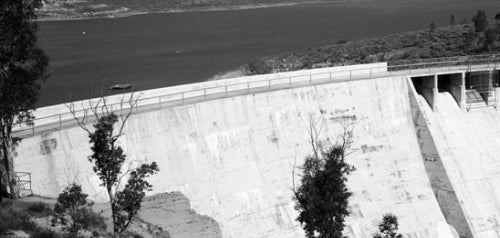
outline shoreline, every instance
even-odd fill
[[[125,12],[120,12],[104,14],[96,16],[86,16],[82,14],[76,16],[62,15],[58,17],[40,17],[35,21],[39,22],[62,21],[88,20],[97,19],[111,19],[131,17],[133,16],[149,14],[181,13],[192,12],[205,12],[228,11],[247,10],[268,8],[287,7],[300,5],[315,4],[323,4],[327,3],[334,4],[346,3],[359,2],[373,2],[373,0],[361,0],[351,1],[347,0],[335,1],[327,1],[323,0],[317,1],[312,0],[312,1],[283,3],[261,4],[228,5],[224,6],[196,7],[189,9],[174,9],[146,11],[138,11],[126,8],[124,8],[128,10]]]

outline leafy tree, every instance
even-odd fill
[[[159,171],[158,165],[154,162],[150,164],[144,164],[129,173],[129,171],[122,173],[122,167],[126,159],[123,149],[116,142],[122,134],[124,126],[131,114],[136,102],[132,100],[132,94],[129,103],[130,107],[128,113],[124,116],[120,114],[121,126],[115,129],[116,124],[119,122],[119,117],[113,112],[107,111],[108,107],[104,98],[103,98],[95,105],[90,108],[97,120],[93,125],[94,132],[87,128],[85,123],[86,117],[79,119],[74,110],[74,106],[69,106],[70,110],[80,126],[88,132],[90,140],[92,153],[87,159],[94,164],[93,170],[102,182],[100,185],[106,188],[111,208],[114,234],[117,235],[126,230],[128,226],[132,223],[135,216],[140,208],[140,204],[145,196],[145,191],[150,191],[152,187],[145,179]],[[119,192],[121,178],[127,175],[129,176],[128,182],[123,190]],[[99,114],[99,102],[105,102],[101,109]]]
[[[0,150],[1,154],[0,177],[0,202],[3,195],[10,193],[10,198],[15,198],[19,197],[19,190],[15,180],[15,173],[13,159],[13,147],[15,141],[12,135],[12,128],[15,123],[32,125],[34,116],[31,112],[35,105],[39,97],[41,84],[47,78],[46,69],[48,65],[48,58],[40,48],[36,44],[36,37],[37,25],[35,21],[36,17],[35,10],[41,6],[41,0],[0,0],[0,128],[1,146]]]
[[[348,199],[352,195],[346,186],[347,179],[347,175],[354,171],[354,167],[345,162],[345,151],[350,142],[344,138],[344,143],[335,145],[323,152],[319,153],[318,147],[314,147],[315,142],[312,140],[314,155],[307,157],[304,163],[300,187],[296,191],[294,188],[295,198],[297,203],[295,209],[300,213],[297,219],[303,226],[307,237],[334,238],[341,238],[344,227],[344,223],[345,217],[349,215],[348,204]]]
[[[80,230],[85,229],[96,228],[105,229],[106,227],[104,222],[104,218],[92,212],[93,203],[86,200],[88,195],[82,192],[81,186],[74,183],[65,188],[63,192],[59,194],[54,209],[54,213],[51,222],[53,227],[58,224],[63,225],[63,229],[67,231],[74,236],[76,236]]]
[[[449,22],[450,25],[455,25],[456,24],[455,20],[455,16],[453,13],[450,17]]]
[[[433,32],[436,28],[436,26],[434,22],[431,22],[429,28],[430,32]]]
[[[488,25],[486,13],[482,10],[479,10],[472,20],[474,23],[475,31],[478,32],[484,32],[486,29]]]
[[[500,20],[500,12],[495,15],[495,20]]]
[[[491,50],[495,49],[496,45],[495,44],[498,33],[496,28],[488,28],[485,32],[485,37],[483,46],[485,50],[491,51]]]
[[[152,175],[159,170],[158,165],[154,162],[149,165],[148,164],[144,164],[131,173],[127,184],[124,189],[116,194],[115,210],[120,212],[117,213],[115,226],[118,228],[118,233],[123,232],[133,220],[133,219],[139,210],[141,206],[142,201],[145,196],[145,191],[151,191],[152,185],[145,180],[148,176]]]
[[[396,216],[391,214],[386,214],[383,216],[383,220],[378,226],[379,230],[378,234],[374,235],[374,238],[402,238],[402,235],[397,232],[398,230],[398,220]]]

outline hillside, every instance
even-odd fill
[[[290,5],[307,3],[322,2],[343,2],[346,0],[307,0],[303,1],[299,0],[192,0],[188,1],[178,0],[44,0],[44,6],[39,12],[39,16],[41,20],[68,19],[102,17],[122,17],[137,14],[161,12],[196,11],[221,10],[255,8]]]
[[[237,71],[231,72],[226,75],[218,77],[249,75],[273,72],[280,72],[354,64],[380,62],[397,63],[401,61],[417,61],[421,59],[467,55],[492,54],[500,52],[498,32],[500,28],[500,21],[491,20],[489,28],[495,39],[492,44],[486,45],[486,32],[475,32],[473,23],[466,23],[458,25],[452,25],[431,30],[425,30],[389,35],[384,37],[350,42],[342,42],[338,44],[281,55],[255,61]]]

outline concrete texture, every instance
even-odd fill
[[[423,116],[435,145],[436,149],[434,158],[441,163],[445,170],[440,173],[443,177],[447,177],[449,181],[443,180],[442,190],[451,190],[455,191],[444,192],[450,199],[442,199],[445,203],[440,207],[447,216],[446,207],[458,207],[462,209],[453,209],[457,214],[452,214],[453,220],[460,220],[460,228],[456,229],[465,237],[465,232],[468,228],[473,235],[467,237],[483,238],[500,236],[500,208],[499,204],[500,192],[499,188],[500,182],[500,159],[500,127],[498,123],[500,119],[500,112],[491,108],[478,108],[468,111],[460,110],[451,95],[447,93],[439,93],[435,112],[431,112],[420,99],[420,103]],[[461,216],[465,216],[467,224],[463,223]],[[438,193],[438,201],[442,193]],[[459,214],[461,210],[463,214]]]
[[[351,215],[347,219],[345,232],[348,237],[371,237],[384,214],[390,212],[399,218],[401,232],[410,237],[420,238],[435,237],[453,237],[439,206],[428,178],[414,124],[407,82],[405,77],[392,77],[297,88],[215,100],[143,113],[131,117],[126,126],[124,136],[118,140],[128,157],[125,167],[134,167],[143,162],[157,161],[162,172],[150,179],[155,189],[150,194],[179,191],[191,201],[191,209],[199,214],[208,216],[220,225],[222,237],[303,237],[303,231],[295,220],[297,216],[292,198],[292,172],[311,151],[307,130],[309,118],[315,118],[322,126],[321,140],[325,143],[335,143],[346,124],[353,128],[354,140],[348,159],[357,169],[349,178],[348,186],[354,194],[350,200]],[[34,194],[54,197],[69,183],[78,181],[93,200],[102,201],[107,198],[86,157],[91,154],[87,136],[78,126],[24,139],[17,149],[16,161],[17,171],[32,172]],[[198,237],[210,237],[208,233],[200,232]],[[299,181],[300,171],[297,169],[295,181]],[[459,200],[465,191],[460,191],[456,193]],[[449,175],[451,183],[456,181]]]

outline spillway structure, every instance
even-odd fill
[[[118,143],[127,155],[124,171],[145,162],[157,161],[161,171],[150,179],[154,190],[148,193],[156,204],[140,212],[141,219],[161,227],[175,237],[305,237],[298,221],[292,192],[294,184],[300,181],[301,165],[312,152],[309,140],[310,123],[314,122],[321,130],[318,138],[325,146],[337,143],[346,127],[353,131],[353,141],[346,161],[357,168],[348,178],[348,187],[353,194],[349,201],[350,214],[346,222],[345,234],[352,238],[372,237],[384,214],[391,213],[398,217],[401,233],[412,238],[470,237],[479,238],[500,237],[500,123],[499,74],[494,57],[476,62],[467,57],[428,62],[412,65],[391,65],[380,63],[316,69],[222,80],[137,92],[133,96],[139,99]],[[76,124],[66,104],[37,109],[35,127],[16,127],[16,135],[24,139],[16,149],[15,166],[17,171],[30,173],[33,194],[55,198],[69,183],[78,182],[93,201],[106,201],[107,196],[87,158],[91,154],[88,135]],[[90,105],[98,99],[71,103],[77,117],[85,115]],[[106,97],[117,113],[124,109],[121,100],[129,98],[129,94]],[[173,203],[180,209],[170,209]]]

